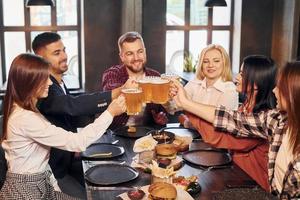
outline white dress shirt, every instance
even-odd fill
[[[107,111],[103,112],[95,121],[94,123],[90,124],[84,128],[78,133],[74,134],[51,124],[43,115],[27,110],[15,105],[13,111],[8,120],[7,135],[7,139],[3,141],[2,145],[4,150],[8,165],[8,171],[12,173],[25,174],[39,173],[43,172],[49,168],[48,162],[49,158],[50,148],[53,147],[69,151],[78,152],[84,151],[89,145],[102,136],[111,123],[113,119],[112,115]]]
[[[202,81],[196,78],[194,78],[194,79],[188,82],[184,87],[190,99],[196,102],[205,104],[210,105],[217,106],[222,105],[228,108],[228,109],[232,109],[236,110],[238,107],[238,92],[236,91],[236,87],[233,82],[229,81],[225,82],[220,78],[211,86],[207,88],[206,79],[205,77]]]

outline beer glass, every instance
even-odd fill
[[[127,110],[127,115],[138,115],[140,111],[141,113],[142,107],[142,90],[137,88],[133,88],[129,89],[122,89],[122,93],[124,94],[126,102]]]
[[[143,102],[146,103],[151,103],[152,96],[151,83],[151,77],[147,76],[142,79],[138,81],[139,85],[139,86],[142,90],[143,96]]]
[[[165,74],[161,74],[161,78],[165,79],[169,79],[170,80],[175,79],[179,81],[180,81],[180,77],[176,74],[170,73],[163,73]]]
[[[159,77],[156,77],[151,79],[152,97],[152,102],[158,104],[164,104],[168,102],[169,96],[170,80],[166,79],[163,79]]]

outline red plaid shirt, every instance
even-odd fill
[[[274,172],[275,162],[282,140],[283,136],[286,132],[287,124],[287,115],[283,113],[276,109],[264,111],[254,114],[247,114],[242,112],[226,110],[225,107],[222,106],[217,108],[215,114],[216,118],[214,122],[214,125],[218,131],[224,131],[237,136],[244,137],[258,137],[268,139],[270,143],[269,154],[269,160],[268,169],[269,181],[271,188],[272,193],[277,195],[281,199],[299,199],[300,195],[300,155],[295,156],[294,160],[288,165],[288,169],[285,173],[282,187],[283,187],[281,194],[277,189],[275,184],[273,180],[274,176]]]
[[[102,78],[102,86],[104,91],[107,91],[120,87],[128,80],[129,76],[127,72],[126,67],[123,65],[115,65],[104,71]],[[144,118],[144,124],[154,123],[153,122],[153,118],[151,112],[151,110],[153,110],[157,113],[161,111],[165,111],[163,107],[161,105],[155,104],[149,103],[151,104],[147,104],[145,111]],[[115,117],[110,127],[113,130],[121,126],[125,126],[129,117],[126,113],[122,114],[122,115]],[[160,73],[154,70],[149,68],[145,68],[145,72],[146,76],[160,76]]]

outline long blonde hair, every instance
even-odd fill
[[[223,68],[222,72],[221,77],[223,81],[232,81],[232,77],[231,64],[229,56],[225,49],[221,46],[216,44],[210,44],[202,50],[199,56],[198,67],[197,65],[196,73],[196,77],[201,80],[203,80],[205,77],[202,68],[204,57],[206,53],[207,52],[214,49],[218,50],[221,54],[222,59],[223,63]]]

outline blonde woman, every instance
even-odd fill
[[[215,44],[211,44],[202,50],[199,59],[198,66],[196,70],[196,74],[195,78],[187,83],[184,88],[188,96],[191,100],[196,102],[215,106],[222,105],[230,109],[236,110],[238,107],[238,94],[235,86],[232,80],[232,73],[231,68],[230,59],[226,51],[222,46]],[[187,117],[181,115],[179,119],[182,124],[186,127],[190,127],[191,126]]]

